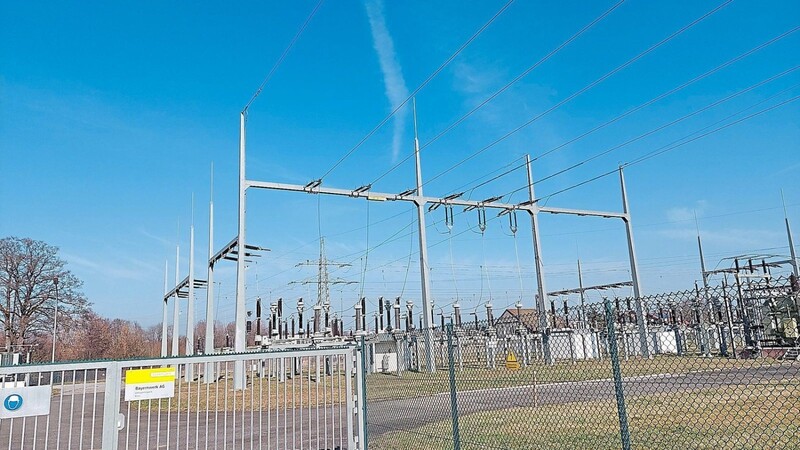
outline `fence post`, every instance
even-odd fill
[[[368,449],[367,414],[367,386],[366,382],[367,366],[367,348],[364,336],[361,336],[360,341],[360,377],[361,405],[361,427],[363,430],[363,440],[360,446],[362,450]]]
[[[447,339],[448,369],[449,371],[449,381],[451,405],[451,410],[453,434],[454,450],[460,450],[460,435],[458,417],[456,381],[455,380],[455,370],[453,344],[452,336],[453,332],[453,326],[452,322],[446,325]]]
[[[609,350],[613,373],[615,394],[617,405],[620,429],[620,434],[623,450],[631,450],[631,444],[625,400],[619,359],[618,346],[616,337],[615,322],[611,302],[608,298],[604,298],[605,311],[608,339]]]
[[[350,353],[344,358],[345,371],[346,413],[348,418],[347,423],[347,448],[357,449],[362,446],[363,441],[363,437],[361,414],[361,404],[363,401],[363,396],[361,390],[361,364],[359,359],[361,355],[360,346],[353,346]],[[292,358],[291,378],[295,379],[297,365],[296,358]]]
[[[102,434],[102,448],[108,450],[113,450],[117,449],[119,428],[118,427],[118,421],[120,417],[121,389],[121,366],[119,362],[110,362],[106,368]]]

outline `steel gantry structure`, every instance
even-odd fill
[[[370,184],[353,189],[343,189],[324,186],[321,179],[302,185],[250,180],[246,179],[246,109],[240,113],[238,230],[239,242],[245,242],[246,220],[246,192],[251,188],[359,198],[371,201],[397,201],[410,202],[417,208],[420,274],[427,371],[435,371],[433,352],[432,320],[425,218],[426,205],[451,207],[456,206],[472,209],[499,209],[501,215],[516,211],[524,211],[530,214],[537,282],[537,308],[539,312],[541,333],[546,362],[551,363],[552,359],[549,349],[549,330],[545,305],[546,294],[538,221],[538,213],[558,214],[621,219],[626,227],[631,274],[634,294],[637,298],[636,311],[642,356],[649,357],[647,324],[644,307],[640,298],[641,293],[631,219],[622,167],[619,172],[623,212],[611,212],[541,206],[535,196],[530,155],[526,156],[527,177],[529,200],[518,204],[500,202],[501,196],[478,201],[460,199],[462,193],[441,197],[424,196],[420,157],[419,141],[415,133],[414,145],[415,156],[416,188],[398,194],[375,192]],[[235,351],[240,352],[245,350],[245,334],[246,328],[244,259],[240,253],[237,259],[236,320]],[[244,389],[243,368],[236,366],[234,384],[236,389]]]
[[[210,354],[214,353],[214,325],[215,318],[214,297],[214,271],[216,264],[223,260],[237,261],[240,252],[238,238],[234,238],[214,254],[213,233],[214,227],[213,192],[209,210],[209,258],[207,264],[207,280],[195,278],[194,265],[194,228],[192,224],[190,231],[189,274],[180,281],[179,272],[180,247],[176,247],[175,287],[168,289],[168,268],[165,264],[165,291],[162,301],[163,308],[161,354],[162,358],[168,356],[167,336],[168,332],[168,301],[174,298],[173,327],[171,355],[179,356],[179,299],[188,299],[187,314],[186,336],[187,340],[185,354],[190,355],[194,354],[194,289],[206,289],[206,329],[204,339],[203,354]],[[260,257],[259,252],[270,251],[270,249],[254,245],[245,245],[244,258]],[[207,364],[204,378],[208,383],[214,379],[213,366]]]
[[[167,289],[166,274],[167,267],[165,265],[165,292],[163,300],[162,341],[161,356],[168,356],[167,348],[168,302],[170,298],[183,299],[193,298],[193,289],[207,289],[206,322],[211,324],[215,320],[214,313],[213,288],[213,274],[215,265],[221,260],[236,261],[238,253],[238,243],[236,237],[208,260],[208,280],[199,279],[194,277],[193,265],[190,261],[190,274],[178,282],[179,277],[178,273],[179,267],[176,263],[176,285],[171,289]],[[208,354],[213,353],[213,327],[207,327],[205,338],[204,353]],[[247,245],[245,257],[259,257],[258,251],[269,251],[269,249],[252,245]],[[173,333],[172,356],[178,356],[178,333]],[[177,321],[179,314],[179,306],[176,301],[174,305],[174,327],[177,328]],[[187,331],[187,337],[193,337],[193,332]],[[194,353],[187,345],[187,354]],[[179,249],[177,254],[179,258]]]

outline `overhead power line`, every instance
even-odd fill
[[[720,218],[736,215],[748,214],[773,210],[781,210],[783,206],[775,206],[777,207],[737,211],[716,215],[706,216],[702,219]],[[677,256],[655,257],[642,259],[643,263],[640,267],[648,267],[656,261],[673,260],[677,259],[693,261],[697,256],[685,255],[675,255]],[[410,258],[419,252],[411,250],[408,254],[397,259],[368,270],[371,271],[378,269],[383,269],[391,265],[404,259]],[[670,220],[650,223],[640,224],[639,227],[653,226],[691,221],[694,219],[681,220]],[[515,273],[516,267],[511,265],[507,266],[503,265],[495,265],[494,273]],[[461,271],[466,271],[475,267],[474,265],[458,264],[454,266]],[[587,269],[584,273],[604,272],[612,270],[610,269]],[[786,248],[784,246],[753,250],[751,251],[761,251],[774,250]],[[567,264],[563,263],[551,263],[548,267],[571,265],[572,263]],[[572,273],[571,271],[558,271],[549,273],[562,275]],[[527,271],[532,268],[532,266],[522,264],[522,268]],[[718,254],[710,254],[707,256],[723,256],[728,253],[720,253]],[[364,283],[379,283],[384,284],[388,283],[384,281],[366,282]],[[407,274],[408,262],[405,267],[401,272]],[[612,229],[591,230],[594,231],[608,231]],[[509,276],[508,279],[512,279],[516,276]],[[399,283],[399,281],[388,282],[389,283]],[[465,231],[456,235],[457,236],[467,232]],[[660,265],[665,263],[657,263]],[[440,243],[447,241],[443,240]]]
[[[356,151],[379,130],[422,89],[440,73],[445,68],[468,46],[504,12],[510,7],[514,0],[509,0],[482,26],[468,39],[419,85],[410,93],[408,97],[401,102],[353,147],[349,150],[329,169],[319,179],[324,179]]]
[[[708,132],[704,132],[715,126],[741,114],[753,108],[769,101],[799,86],[799,85],[794,85],[775,94],[748,106],[725,117],[715,122],[661,147],[654,151],[661,151],[667,148],[675,145],[680,146],[690,142],[709,135],[731,126],[742,122],[748,119],[759,115],[786,103],[784,102],[723,126],[717,128]],[[535,201],[547,200],[553,196],[576,188],[610,175],[617,173],[618,167],[580,182],[574,184],[553,193],[537,198]],[[528,184],[503,194],[500,197],[506,197],[515,193],[528,189]],[[534,181],[534,185],[553,177],[556,174],[553,174]],[[623,164],[624,167],[638,163],[638,161]],[[557,174],[563,172],[563,170],[555,173]],[[652,132],[648,132],[644,134],[649,134]]]
[[[738,120],[693,137],[698,131],[691,134],[672,143],[658,149],[662,153],[702,138],[732,126],[776,108],[793,100],[791,99],[763,110]],[[388,244],[412,235],[413,231],[408,233],[400,234],[413,225],[413,221],[399,229],[390,236],[381,242],[373,246],[368,247],[367,252],[371,251]],[[612,174],[616,173],[618,169],[616,168],[607,172],[583,181],[553,193],[537,199],[537,201],[543,200],[586,184]],[[739,95],[776,78],[796,70],[798,66],[782,73],[729,96],[722,100],[712,103],[712,106]],[[527,189],[527,185],[502,195],[504,197],[525,189]],[[386,266],[386,264],[380,266],[366,269],[365,273]],[[471,231],[472,227],[451,236],[454,237],[459,236],[467,231]],[[439,225],[442,221],[436,221],[429,224],[429,227]],[[635,160],[623,166],[628,166],[636,164],[641,161]],[[663,126],[644,134],[648,135],[665,127]],[[694,114],[690,114],[670,123],[674,123]],[[405,256],[395,261],[389,262],[391,264],[408,257]],[[709,106],[696,111],[701,112],[711,107]],[[445,241],[441,241],[429,246],[433,247]],[[351,256],[364,253],[360,251],[346,257]],[[454,213],[459,216],[463,211]],[[745,111],[755,106],[751,105]],[[758,102],[761,103],[769,99]],[[740,111],[733,116],[742,112]],[[353,262],[358,259],[357,257]]]
[[[697,140],[708,136],[712,134],[763,114],[800,99],[800,95],[791,98],[747,116],[687,140],[667,147],[663,147],[648,153],[630,162],[624,164],[623,167],[631,166],[643,162]]]
[[[250,106],[261,93],[274,74],[280,66],[286,57],[306,28],[316,13],[325,1],[323,0],[319,0],[319,1],[308,16],[275,63],[256,91],[247,103],[243,109],[243,111],[247,111]]]
[[[682,138],[645,154],[629,162],[622,164],[623,168],[635,165],[703,138],[771,111],[785,105],[800,99],[800,96],[796,96],[776,104],[739,119],[690,138]],[[536,201],[547,200],[552,197],[600,179],[618,172],[618,168],[609,171],[564,188],[542,197],[536,199]],[[511,193],[525,189],[527,189],[527,185],[512,192]]]
[[[373,267],[368,270],[368,272],[385,268],[419,253],[418,251],[412,251],[409,255],[405,255],[387,262]],[[451,236],[454,238],[463,235],[471,231],[471,228],[467,228]],[[443,239],[441,240],[429,245],[429,249],[445,243],[449,239]],[[498,219],[503,216],[493,216],[488,218],[487,219],[487,223]],[[681,222],[680,220],[678,221],[665,221],[657,224],[661,224]],[[750,212],[748,210],[744,212],[737,212],[726,214],[727,215]],[[774,109],[774,107],[760,112],[758,114],[765,112],[770,109]],[[617,173],[617,168],[609,173]],[[772,209],[780,209],[778,206]],[[775,105],[775,107],[782,106],[780,105]],[[726,216],[724,215],[719,215],[719,217]],[[787,102],[795,100],[790,99]],[[651,258],[653,260],[660,258]],[[559,264],[550,264],[554,266]],[[650,225],[658,225],[656,224],[647,224]],[[525,271],[529,268],[525,267]],[[606,174],[602,176],[609,175]],[[527,189],[526,185],[525,189]]]
[[[535,181],[540,183],[575,169],[585,164],[626,146],[643,139],[660,131],[719,105],[730,100],[753,90],[757,88],[800,69],[800,64],[745,88],[673,120],[619,144],[602,151]]]
[[[703,73],[611,119],[532,158],[532,163],[586,137],[591,134],[616,122],[681,90],[765,48],[798,31],[800,27],[795,27],[721,64],[710,70]],[[469,186],[471,191],[498,179],[514,171],[525,167],[525,163],[514,165],[517,160],[490,173],[490,175],[505,169],[502,173],[474,186],[471,186],[489,175],[482,176],[453,190],[453,192],[462,192]],[[542,182],[561,174],[587,162],[586,159],[579,163],[535,181],[535,184]],[[785,72],[744,90],[751,90],[777,77],[782,76],[789,73]],[[614,149],[632,143],[629,141],[613,148]],[[696,114],[701,110],[698,110],[683,118]],[[704,110],[714,106],[710,104]],[[646,136],[641,136],[633,140],[637,140]],[[589,160],[600,156],[596,155]],[[788,72],[798,69],[796,67]],[[735,96],[745,92],[741,91]],[[647,133],[652,134],[655,130]]]
[[[511,173],[526,165],[517,163],[525,157],[519,157],[504,165],[496,169],[486,173],[450,191],[453,192],[460,192],[473,191],[482,186]]]
[[[673,39],[729,5],[734,0],[726,0],[726,1],[684,26],[650,47],[628,60],[564,99],[498,138],[485,146],[469,155],[426,181],[427,184],[441,177],[488,150],[545,116],[614,75],[665,44]]]
[[[553,49],[543,57],[522,72],[505,85],[478,104],[465,114],[449,125],[421,147],[420,151],[433,143],[463,122],[473,114],[500,95],[567,46],[594,26],[605,18],[625,2],[621,0],[586,25],[566,40]],[[414,153],[411,153],[404,158],[374,180],[371,184],[375,184],[414,156]]]
[[[314,239],[316,240],[306,242],[290,250],[273,255],[269,258],[273,260],[288,259],[289,255],[293,255],[299,253],[299,251],[311,245],[318,245],[320,239]],[[335,237],[364,230],[368,227],[366,225],[335,233],[326,235],[327,238]],[[392,220],[406,213],[405,210],[401,212],[373,222],[370,224],[373,226]],[[277,276],[295,269],[295,267],[290,268],[273,274],[270,278]]]
[[[795,101],[797,97],[765,109],[751,115],[708,132],[696,137],[689,141],[680,142],[714,126],[768,101],[799,86],[795,85],[732,114],[716,122],[682,138],[655,150],[658,154],[666,152],[690,142],[701,138],[744,121],[790,102]],[[388,244],[412,235],[413,231],[408,233],[400,234],[413,225],[413,220],[403,226],[383,241],[370,247],[371,251]],[[607,172],[558,191],[539,198],[536,200],[548,199],[551,197],[586,184],[617,172],[617,168]],[[396,260],[367,270],[370,272],[376,269],[383,268],[396,262],[413,256],[416,252],[412,252]],[[633,165],[641,162],[647,159],[657,156],[657,154],[648,154],[633,161],[626,164],[625,166]],[[370,224],[375,225],[381,222],[389,221],[406,212],[402,212]],[[307,243],[291,251],[283,253],[281,256],[286,256],[312,243]],[[337,234],[345,234],[351,232],[363,230],[369,226],[363,226]],[[290,268],[273,274],[268,279],[281,275],[294,269]],[[502,195],[504,197],[522,190],[527,189],[527,185]],[[428,223],[428,228],[441,224],[443,220]],[[452,236],[454,237],[459,236],[471,230],[470,228]],[[509,170],[507,170],[499,176],[502,176],[520,167],[519,166]],[[360,251],[347,256],[346,254],[345,258],[363,253]],[[538,183],[546,180],[549,176],[534,182]],[[446,241],[442,241],[430,246],[433,247]],[[463,214],[463,210],[455,213],[457,215]],[[797,67],[783,73],[794,71]],[[486,182],[472,188],[474,189],[486,183]],[[741,92],[731,95],[734,96],[739,95]],[[761,85],[766,82],[761,82],[756,85]],[[720,101],[713,103],[717,105]],[[770,77],[770,80],[777,77]],[[357,261],[357,258],[350,263]],[[492,220],[495,218],[491,218],[487,220]]]
[[[634,113],[663,99],[737,62],[779,41],[800,30],[800,25],[779,35],[727,61],[704,73],[693,78],[688,81],[665,92],[629,110],[624,113],[581,134],[532,158],[532,163],[573,143]]]
[[[509,169],[508,169],[501,173],[479,183],[472,186],[469,190],[471,192],[479,188],[499,179],[514,172],[515,171],[520,169],[526,166],[524,162],[523,164],[519,164]],[[459,192],[462,189],[458,189]]]

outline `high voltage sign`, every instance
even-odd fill
[[[519,362],[514,352],[509,350],[506,356],[505,363],[505,368],[511,370],[517,370],[521,367]]]

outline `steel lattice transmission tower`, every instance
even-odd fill
[[[316,265],[318,270],[317,281],[306,280],[289,282],[292,284],[317,284],[317,304],[321,306],[330,304],[330,284],[355,284],[355,281],[349,281],[337,278],[331,281],[328,270],[328,266],[343,267],[350,267],[352,264],[332,262],[327,260],[324,237],[320,239],[320,255],[317,261],[308,260],[297,264],[297,266],[311,266]]]
[[[326,304],[329,300],[329,282],[324,243],[324,238],[320,237],[320,254],[318,263],[318,305]]]

